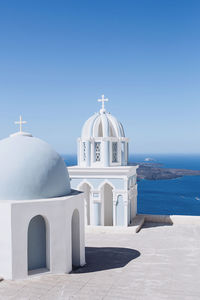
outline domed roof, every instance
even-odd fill
[[[123,127],[121,123],[113,116],[109,113],[108,113],[104,110],[102,110],[98,113],[96,113],[87,120],[83,126],[82,131],[81,137],[83,138],[100,137],[116,137],[120,138],[121,137],[125,137],[125,135]]]
[[[115,137],[119,138],[121,137],[125,137],[124,130],[123,126],[122,125],[116,118],[106,111],[104,106],[104,102],[106,102],[109,100],[104,98],[104,95],[102,95],[102,99],[98,99],[98,102],[102,102],[102,107],[99,112],[100,113],[96,113],[87,120],[83,126],[81,136],[84,139],[100,137]]]
[[[57,152],[56,152],[45,142],[28,134],[22,132],[0,141],[0,200],[19,200],[40,199],[57,197],[69,194],[71,190],[69,177],[67,169],[63,160]]]
[[[121,137],[125,137],[125,135],[124,130],[122,125],[116,118],[106,111],[104,104],[104,103],[108,101],[108,99],[105,99],[103,94],[102,98],[97,101],[102,103],[102,107],[99,112],[100,113],[96,113],[88,119],[85,123],[82,128],[82,132],[81,137],[84,139],[100,137],[115,137],[119,138]]]

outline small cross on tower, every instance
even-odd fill
[[[104,112],[105,112],[105,102],[108,102],[108,99],[103,97],[105,96],[103,94],[101,99],[98,99],[98,102],[102,102],[102,107],[101,111]]]
[[[15,121],[15,124],[19,124],[20,128],[20,132],[22,132],[22,124],[26,124],[27,122],[26,121],[22,121],[22,117],[20,114],[20,118],[19,121]]]

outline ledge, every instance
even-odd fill
[[[145,221],[146,222],[163,223],[173,225],[173,224],[196,225],[200,225],[200,216],[179,215],[156,215],[144,214],[140,214],[137,216],[143,217]]]

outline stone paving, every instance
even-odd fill
[[[84,299],[98,300],[102,299],[106,300],[127,299],[151,299],[155,300],[166,299],[195,300],[200,299],[200,225],[177,225],[169,226],[161,224],[145,223],[141,231],[137,234],[89,233],[86,234],[86,243],[87,247],[86,252],[87,266],[76,270],[72,274],[60,275],[43,274],[42,276],[36,276],[26,280],[14,281],[7,280],[0,282],[0,300],[16,300],[39,299],[43,300]]]

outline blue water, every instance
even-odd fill
[[[138,213],[155,214],[171,214],[194,215],[200,215],[200,176],[186,176],[184,177],[175,179],[167,180],[157,180],[155,181],[143,180],[138,183]]]
[[[138,182],[138,213],[153,214],[170,214],[193,215],[200,215],[200,176],[183,176],[185,177],[168,180],[142,180]],[[146,157],[150,157],[154,159],[154,163],[162,164],[162,167],[190,169],[195,170],[200,170],[200,155],[157,155],[138,155],[130,156],[130,162],[143,162]],[[67,161],[67,165],[76,165],[76,156],[71,155],[63,157]]]

